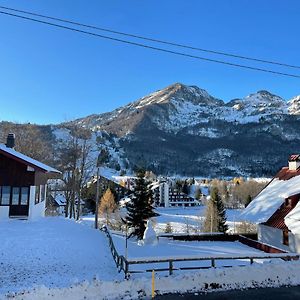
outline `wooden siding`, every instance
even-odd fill
[[[27,166],[19,162],[0,154],[0,186],[31,186],[35,185],[35,172],[28,172],[27,170]]]

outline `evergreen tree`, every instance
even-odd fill
[[[145,171],[140,169],[137,173],[137,178],[135,181],[135,185],[133,193],[133,197],[131,202],[127,204],[127,216],[126,218],[128,226],[133,229],[131,234],[141,239],[143,238],[144,230],[145,232],[147,220],[154,216],[158,216],[158,214],[154,212],[152,195],[152,191],[148,187],[148,183],[145,178]]]
[[[246,199],[245,207],[247,207],[250,203],[252,200],[252,199],[251,195],[248,195]]]
[[[200,200],[202,196],[201,190],[199,186],[197,189],[196,187],[195,196],[194,197],[198,200]]]
[[[210,195],[210,199],[207,205],[206,215],[204,225],[204,231],[209,232],[221,232],[225,233],[228,229],[228,227],[226,223],[226,212],[224,206],[224,205],[218,191],[217,187],[212,187]]]
[[[189,189],[190,191],[189,186],[187,182],[187,180],[185,180],[182,187],[182,192],[187,195],[189,194]]]

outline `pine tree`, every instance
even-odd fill
[[[252,199],[251,195],[248,195],[246,199],[245,207],[247,207],[250,203],[252,200]]]
[[[133,197],[131,202],[127,204],[127,216],[126,218],[128,226],[133,229],[131,235],[135,236],[140,239],[142,239],[146,226],[147,220],[153,217],[159,215],[154,212],[152,195],[152,191],[148,187],[148,183],[145,179],[145,171],[140,169],[137,173],[137,178],[135,181],[135,185],[133,193]]]
[[[106,225],[108,225],[110,216],[112,213],[116,211],[117,207],[117,205],[115,201],[115,198],[111,190],[108,188],[102,197],[100,201],[99,212],[100,215],[104,215],[106,220]]]
[[[224,205],[218,191],[217,187],[212,187],[210,195],[210,199],[207,205],[206,215],[204,225],[204,231],[209,232],[221,232],[225,233],[228,229],[228,227],[226,223],[226,212],[224,206]]]

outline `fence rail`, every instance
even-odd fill
[[[125,277],[127,277],[128,271],[128,262],[124,256],[123,255],[119,255],[115,247],[111,236],[106,226],[103,226],[100,230],[104,232],[105,233],[107,237],[109,242],[109,246],[114,260],[118,269],[119,272],[123,271],[125,275]]]
[[[237,256],[223,256],[205,257],[201,256],[185,257],[178,257],[156,258],[146,258],[126,259],[123,255],[119,255],[114,245],[113,240],[108,229],[105,227],[100,228],[106,235],[108,239],[111,252],[119,272],[123,271],[125,275],[125,279],[129,277],[130,273],[141,273],[154,271],[159,272],[164,271],[168,271],[171,276],[174,270],[192,270],[199,269],[216,268],[216,262],[224,260],[249,260],[250,264],[253,264],[255,260],[270,259],[282,259],[286,261],[299,260],[299,255],[290,253],[277,253],[266,255]],[[210,266],[200,266],[180,267],[174,268],[174,262],[190,262],[193,261],[210,261]],[[131,270],[129,266],[136,265],[146,265],[152,263],[159,264],[168,263],[168,268],[152,268],[144,270]],[[224,267],[232,267],[232,265],[228,266],[221,266]]]

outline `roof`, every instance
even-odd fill
[[[296,176],[300,175],[300,168],[299,168],[296,170],[291,170],[287,167],[283,167],[275,176],[275,178],[277,178],[281,180],[288,180]]]
[[[282,170],[272,179],[272,180],[266,188],[261,191],[245,209],[241,214],[239,218],[242,220],[248,221],[254,223],[262,223],[267,221],[277,210],[284,203],[285,199],[289,197],[300,193],[300,174],[298,170],[293,173],[291,178],[285,179],[289,177],[282,176],[277,176]],[[288,174],[285,169],[282,174]],[[300,209],[299,211],[299,219],[300,217]]]
[[[280,206],[280,208],[266,221],[268,222],[264,223],[265,225],[269,226],[283,230],[288,230],[288,227],[285,222],[285,217],[292,211],[294,207],[290,206],[286,206],[285,203]]]
[[[14,149],[6,147],[4,144],[0,144],[0,154],[2,154],[7,157],[11,158],[29,166],[30,166],[35,169],[38,169],[45,173],[54,173],[61,174],[61,172],[56,169],[49,166],[40,162],[21,153],[14,150]]]
[[[298,154],[294,154],[289,157],[289,161],[300,161],[300,155]]]

